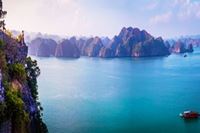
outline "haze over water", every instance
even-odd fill
[[[125,133],[146,133],[200,133],[200,121],[198,120],[186,121],[179,117],[179,113],[185,110],[191,110],[200,111],[200,87],[200,50],[196,50],[194,53],[190,54],[185,58],[181,55],[171,55],[168,57],[144,58],[118,58],[112,59],[90,58],[82,57],[78,59],[38,58],[34,57],[38,62],[42,73],[38,79],[40,100],[44,109],[44,119],[48,127],[50,133]]]

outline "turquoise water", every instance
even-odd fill
[[[194,54],[189,54],[187,58],[184,58],[183,55],[172,55],[168,57],[146,58],[135,59],[131,58],[108,59],[94,58],[89,58],[83,57],[79,59],[36,58],[40,66],[42,73],[38,80],[39,84],[39,88],[40,100],[44,108],[44,119],[49,129],[50,133],[200,133],[200,120],[185,121],[179,117],[179,113],[185,110],[192,109],[190,110],[200,111],[200,51],[197,50]]]

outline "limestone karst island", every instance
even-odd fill
[[[200,133],[200,34],[200,1],[195,0],[85,0],[0,0],[0,133]]]

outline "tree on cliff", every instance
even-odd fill
[[[26,60],[25,68],[27,75],[27,81],[28,85],[30,88],[32,96],[37,104],[38,108],[38,110],[35,115],[36,116],[31,119],[35,122],[35,125],[36,129],[35,129],[37,133],[48,133],[48,130],[46,125],[42,120],[42,114],[43,108],[41,106],[40,102],[38,102],[38,93],[37,78],[40,74],[40,70],[38,66],[37,65],[37,61],[35,60],[33,60],[29,57],[27,57]]]
[[[2,0],[0,0],[0,28],[3,28],[4,31],[5,27],[5,22],[4,18],[7,13],[7,11],[4,11],[3,8],[3,4]]]

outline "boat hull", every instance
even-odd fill
[[[185,119],[194,119],[199,118],[200,114],[199,114],[195,112],[190,112],[192,113],[180,113],[179,116]]]

